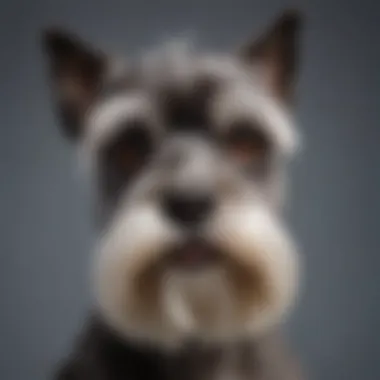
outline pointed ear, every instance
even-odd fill
[[[51,27],[43,32],[43,49],[47,56],[50,73],[52,87],[57,109],[64,132],[71,138],[78,138],[82,133],[84,117],[86,112],[94,100],[97,94],[105,73],[106,65],[106,59],[104,54],[95,50],[82,41],[77,37],[65,31]]]
[[[244,61],[255,66],[259,66],[262,71],[266,85],[270,88],[271,93],[287,103],[292,100],[294,87],[299,60],[299,38],[302,18],[299,12],[295,10],[287,10],[275,21],[273,26],[264,34],[258,39],[244,46],[239,52]]]

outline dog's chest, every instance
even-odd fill
[[[173,366],[171,363],[168,372],[168,380],[178,380],[179,376],[183,380],[253,380],[260,379],[256,363],[253,359],[249,350],[243,347],[226,350],[196,350],[184,353],[183,356],[178,358]]]

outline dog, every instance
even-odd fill
[[[300,379],[298,367],[280,335],[281,326],[296,300],[300,280],[299,259],[296,247],[283,219],[283,205],[286,193],[286,168],[300,146],[300,136],[293,120],[296,75],[299,64],[299,38],[303,19],[297,10],[288,10],[279,16],[264,34],[228,54],[202,52],[183,42],[173,41],[125,62],[113,58],[72,34],[58,28],[49,28],[43,32],[43,47],[47,60],[52,93],[63,131],[80,152],[80,158],[95,188],[99,238],[93,266],[94,309],[72,352],[59,369],[55,378],[61,380],[178,379],[291,380]]]

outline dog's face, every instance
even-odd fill
[[[293,300],[297,286],[297,261],[293,244],[281,221],[281,203],[285,164],[296,148],[298,137],[289,116],[296,61],[297,34],[299,22],[297,15],[288,13],[278,20],[270,32],[234,55],[201,54],[176,44],[144,56],[136,62],[121,65],[70,36],[58,31],[48,31],[45,43],[49,55],[59,108],[65,129],[77,142],[95,177],[100,201],[102,230],[95,268],[95,287],[100,309],[109,323],[120,332],[128,336],[170,346],[179,344],[189,337],[207,340],[233,340],[262,332],[277,323]]]

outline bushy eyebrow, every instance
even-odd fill
[[[150,102],[142,93],[134,92],[123,92],[118,95],[109,95],[98,103],[91,111],[88,116],[87,123],[87,131],[84,145],[91,151],[95,152],[112,137],[119,132],[119,129],[124,129],[124,124],[127,125],[129,120],[140,117],[149,119],[151,114],[154,119]]]
[[[292,155],[298,147],[299,141],[299,137],[290,114],[288,113],[287,109],[277,102],[273,97],[269,96],[259,88],[243,85],[232,86],[230,90],[220,92],[221,97],[215,100],[212,113],[215,123],[220,130],[227,128],[238,118],[244,118],[247,120],[251,120],[253,125],[267,133],[274,146],[277,146],[278,151],[287,155]]]

